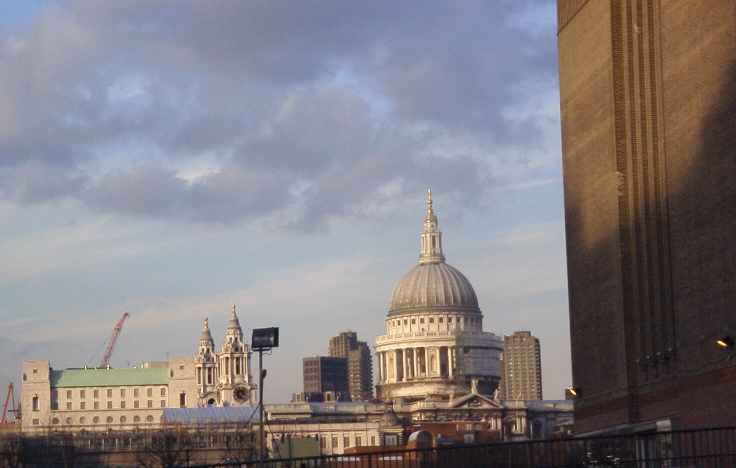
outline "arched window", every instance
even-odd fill
[[[133,419],[134,423],[139,423],[140,421],[140,416],[135,415]]]
[[[52,424],[56,425],[59,424],[60,421],[58,417],[57,419],[56,417],[52,419]]]
[[[72,418],[71,417],[67,417],[65,421],[65,422],[67,425],[71,425],[73,422]]]
[[[80,425],[82,425],[86,423],[86,419],[83,415],[82,417],[80,417],[79,421]]]
[[[154,419],[152,415],[148,415],[146,418],[146,422],[150,422],[149,423],[153,422]]]
[[[121,416],[120,418],[120,422],[121,424],[125,424],[127,420],[126,416]]]
[[[98,424],[99,422],[99,418],[98,416],[94,416],[92,420],[93,424]]]
[[[113,423],[113,418],[112,416],[109,416],[106,418],[106,422],[109,424]]]
[[[39,411],[39,397],[37,396],[33,396],[32,401],[32,410],[35,411]]]

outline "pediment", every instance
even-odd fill
[[[489,397],[478,394],[470,394],[452,401],[449,406],[450,408],[459,409],[499,409],[503,407],[496,401]]]

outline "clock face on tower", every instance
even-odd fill
[[[248,391],[246,388],[242,387],[238,387],[234,389],[234,391],[233,395],[236,401],[243,402],[248,400]]]

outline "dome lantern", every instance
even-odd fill
[[[424,223],[423,231],[420,237],[420,255],[419,260],[420,264],[431,263],[439,263],[445,260],[442,249],[442,234],[438,227],[438,219],[434,212],[431,189],[427,189],[426,212]]]

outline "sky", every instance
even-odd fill
[[[208,317],[216,344],[221,343],[231,304],[236,304],[245,334],[258,327],[280,326],[282,345],[265,358],[267,401],[286,401],[301,388],[301,357],[327,353],[328,338],[349,329],[371,344],[381,334],[393,285],[417,263],[426,189],[431,186],[448,262],[462,271],[474,285],[484,316],[484,330],[501,335],[528,329],[541,339],[544,397],[560,399],[571,380],[554,2],[533,0],[396,2],[290,1],[14,1],[0,5],[0,257],[0,383],[16,381],[22,359],[50,359],[54,369],[98,364],[115,322],[125,311],[130,314],[111,360],[116,367],[194,353],[204,318]]]

